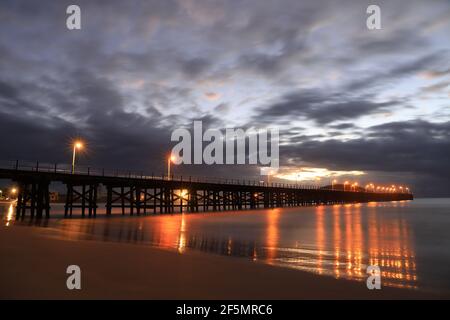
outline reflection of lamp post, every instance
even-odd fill
[[[73,150],[72,165],[71,173],[73,174],[75,170],[75,166],[76,152],[77,149],[82,149],[83,147],[83,146],[82,142],[78,141],[76,141],[73,146]]]

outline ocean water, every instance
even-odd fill
[[[41,228],[45,236],[76,240],[91,240],[123,242],[160,247],[176,251],[182,254],[191,250],[242,258],[333,277],[363,281],[367,279],[367,265],[380,266],[382,286],[390,286],[450,294],[450,199],[418,199],[411,201],[269,209],[207,213],[191,213],[123,217],[119,214],[108,217],[98,214],[97,218],[75,218],[66,219],[54,214],[63,212],[62,204],[52,204],[52,219],[14,221],[14,206],[4,205],[1,210],[3,224],[11,228],[29,226]]]

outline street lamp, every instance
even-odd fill
[[[11,198],[17,194],[17,188],[13,187],[10,191],[11,196],[9,197]]]
[[[176,161],[176,157],[173,155],[169,155],[168,159],[167,160],[167,167],[168,173],[167,171],[168,179],[169,180],[170,180],[171,170],[171,163]]]
[[[337,180],[335,179],[333,180],[332,181],[332,190],[334,190],[334,184],[338,183],[337,182]]]
[[[76,152],[77,148],[79,150],[83,148],[83,143],[80,141],[75,141],[73,147],[72,167],[71,172],[73,174],[75,170],[75,166]]]

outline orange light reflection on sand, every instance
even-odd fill
[[[316,207],[316,219],[317,223],[316,230],[316,237],[318,254],[317,263],[317,270],[319,274],[323,274],[323,257],[325,246],[325,236],[324,215],[324,206],[320,206]]]
[[[266,259],[269,264],[273,264],[273,262],[276,257],[277,249],[279,238],[279,230],[278,223],[279,219],[280,209],[276,208],[269,211],[267,215],[267,225],[266,240],[267,254]]]

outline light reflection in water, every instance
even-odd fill
[[[5,226],[10,226],[12,219],[13,221],[14,214],[14,210],[15,208],[13,203],[10,203],[7,213],[5,217]]]
[[[267,263],[336,277],[363,281],[367,278],[366,269],[368,265],[377,265],[381,267],[382,285],[413,288],[417,288],[417,275],[411,228],[400,214],[392,216],[379,214],[380,207],[389,206],[393,208],[405,206],[402,201],[390,204],[376,203],[349,205],[320,206],[305,208],[292,208],[226,213],[161,215],[148,217],[120,217],[89,219],[60,219],[25,221],[18,224],[35,224],[46,226],[45,231],[48,236],[74,240],[95,240],[139,243],[173,249],[183,255],[189,248],[224,255],[245,257]],[[11,204],[4,218],[5,226],[11,226],[13,219],[14,208]]]
[[[318,206],[316,209],[316,213],[317,219],[316,217],[317,225],[316,229],[317,235],[316,234],[317,241],[318,258],[317,261],[317,272],[320,274],[324,273],[323,272],[323,259],[325,243],[324,244],[325,238],[324,216],[324,213],[323,206]]]
[[[186,243],[186,222],[185,215],[183,212],[181,215],[181,221],[179,237],[178,242],[178,246],[177,248],[179,253],[183,253],[185,251]]]
[[[265,257],[266,261],[270,264],[274,264],[275,260],[277,257],[279,231],[278,220],[279,219],[280,209],[276,208],[271,210],[267,213],[267,229],[266,236],[267,234],[266,241],[266,253]]]
[[[340,205],[334,205],[333,208],[333,241],[335,245],[334,264],[334,276],[337,278],[341,277],[340,276],[341,256],[341,232],[340,227],[341,229],[340,222],[340,210],[339,212]]]

